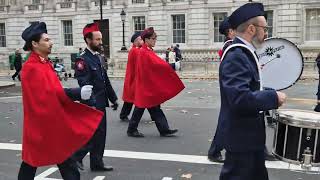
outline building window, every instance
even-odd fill
[[[32,0],[32,4],[40,4],[40,0]]]
[[[265,17],[267,21],[267,26],[269,27],[268,30],[268,37],[272,37],[273,35],[273,11],[266,11],[265,13]]]
[[[5,0],[0,0],[0,5],[2,6],[6,5],[5,2]]]
[[[144,3],[144,0],[132,0],[132,4],[140,3]]]
[[[227,17],[227,13],[214,13],[213,16],[214,32],[214,42],[224,42],[225,38],[225,36],[219,33],[219,27],[221,22]]]
[[[145,16],[136,16],[134,17],[133,18],[134,28],[134,32],[142,32],[145,28],[146,24],[145,26]]]
[[[100,0],[96,0],[94,1],[95,5],[96,6],[100,6]],[[106,6],[107,4],[107,0],[103,0],[102,3],[103,6]]]
[[[5,23],[0,23],[0,47],[6,47],[6,33],[5,30],[6,32],[5,27]]]
[[[72,26],[72,21],[70,20],[64,20],[63,22],[62,20],[63,27],[64,43],[65,46],[73,46],[73,41]]]
[[[320,40],[320,9],[311,9],[306,11],[306,39],[307,41],[311,41]]]
[[[185,15],[172,15],[173,31],[173,43],[185,43]]]
[[[171,2],[180,2],[185,0],[171,0]]]

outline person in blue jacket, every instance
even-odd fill
[[[111,101],[113,110],[117,110],[118,105],[117,100],[117,96],[111,84],[106,71],[106,68],[104,59],[98,51],[101,51],[102,41],[102,33],[100,32],[98,24],[94,23],[86,25],[83,30],[83,35],[87,46],[81,55],[76,59],[75,66],[75,77],[78,81],[79,86],[82,87],[86,85],[93,85],[93,90],[91,98],[87,101],[82,101],[82,103],[92,106],[104,113],[104,115],[100,123],[98,128],[88,144],[75,153],[73,157],[77,162],[79,169],[83,170],[82,160],[89,151],[90,153],[90,167],[91,171],[112,171],[114,167],[108,166],[104,166],[103,157],[105,146],[107,126],[106,113],[106,107],[109,107],[109,101]]]
[[[221,107],[219,116],[219,120],[221,124],[221,129],[220,133],[223,145],[226,151],[226,157],[220,175],[220,180],[268,180],[268,173],[265,164],[265,156],[264,152],[266,139],[265,125],[263,111],[272,109],[276,109],[285,102],[286,96],[284,93],[273,90],[263,90],[263,85],[261,81],[261,72],[258,60],[255,51],[264,41],[267,34],[267,23],[264,14],[264,6],[260,3],[248,3],[235,10],[229,18],[229,22],[232,28],[236,30],[236,36],[232,45],[227,48],[219,68],[219,79],[221,102]]]

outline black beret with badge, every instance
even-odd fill
[[[131,38],[131,42],[134,43],[135,39],[139,37],[141,34],[141,32],[135,32]]]
[[[230,16],[229,18],[229,22],[231,26],[232,29],[236,29],[238,26],[252,18],[259,16],[265,16],[264,7],[262,3],[248,3],[244,5],[235,10]]]

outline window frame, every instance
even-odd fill
[[[177,14],[172,14],[170,15],[171,19],[171,40],[172,44],[186,44],[187,38],[187,27],[186,14],[182,13],[175,13]],[[182,29],[183,28],[177,29],[179,28],[174,29],[174,16],[183,16],[184,18],[184,28]],[[183,37],[183,41],[179,42],[181,41],[175,42],[174,34],[174,31],[180,32],[178,31],[184,31],[184,36],[182,36],[180,37]],[[180,26],[182,23],[183,22],[179,22]],[[177,41],[178,39],[176,38],[176,39]],[[179,36],[177,36],[178,38]]]
[[[73,20],[67,19],[63,19],[65,20],[61,20],[61,27],[63,46],[70,47],[74,46],[74,35],[73,24]],[[65,25],[64,23],[66,22],[71,22],[71,33],[67,33],[67,34],[65,32]],[[71,43],[69,44],[65,42],[67,42],[66,35],[70,35],[71,35],[71,38],[67,40],[70,41],[71,39]]]
[[[6,48],[7,46],[7,37],[6,39],[7,34],[7,30],[6,23],[4,22],[0,22],[0,26],[3,25],[4,25],[4,31],[3,29],[4,34],[1,34],[0,32],[0,37],[4,37],[4,41],[1,41],[0,40],[1,44],[0,42],[0,48]],[[5,43],[3,45],[2,42],[3,42]],[[1,28],[0,31],[1,32],[2,32]]]

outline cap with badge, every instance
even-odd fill
[[[21,36],[24,41],[29,42],[33,40],[34,36],[44,34],[42,33],[47,33],[47,31],[46,24],[43,22],[35,22],[37,23],[32,23],[29,27],[24,30]],[[25,50],[30,50],[30,48],[28,48],[26,44],[25,44],[23,48]]]
[[[83,29],[83,36],[85,36],[89,33],[91,32],[100,31],[100,29],[98,23],[89,23],[91,24],[87,24]]]
[[[235,10],[230,16],[229,18],[229,22],[231,26],[231,28],[236,29],[238,26],[252,18],[259,16],[263,16],[265,15],[264,11],[264,7],[262,3],[248,3],[244,5]]]
[[[141,32],[136,32],[136,34],[135,32],[131,38],[131,42],[134,43],[134,42],[141,34]]]

